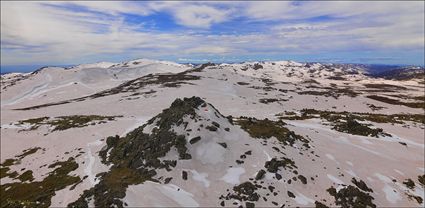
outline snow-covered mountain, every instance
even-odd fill
[[[369,76],[367,68],[360,65],[312,63],[300,63],[292,61],[256,62],[186,65],[162,61],[141,59],[120,63],[99,63],[78,65],[70,68],[46,67],[31,73],[1,75],[1,206],[56,207],[152,207],[156,206],[167,207],[316,207],[415,207],[424,205],[424,142],[425,116],[424,83],[422,78],[394,80]]]
[[[403,80],[416,79],[421,80],[425,79],[425,68],[423,67],[412,66],[408,67],[402,67],[384,72],[379,73],[374,76],[379,77],[381,77],[386,79]]]
[[[71,89],[79,94],[88,94],[113,87],[127,81],[144,75],[156,73],[181,72],[190,69],[190,65],[185,65],[145,59],[138,60],[121,63],[111,63],[103,62],[91,64],[83,64],[68,68],[54,67],[43,67],[31,73],[18,73],[2,75],[2,90],[7,91],[12,90],[10,93],[2,93],[2,105],[7,105],[19,102],[24,98],[36,96],[48,91],[53,91],[61,93]],[[26,80],[24,84],[18,88],[10,89],[7,87],[20,84],[22,80]],[[56,97],[59,98],[71,98],[64,94]],[[7,95],[13,95],[11,100]],[[15,89],[18,91],[12,91]]]

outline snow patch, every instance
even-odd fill
[[[425,146],[424,144],[419,143],[412,141],[408,139],[402,138],[394,134],[391,135],[393,136],[385,136],[382,138],[386,140],[385,141],[395,142],[399,143],[397,142],[403,142],[409,145],[419,147],[417,148],[422,148],[422,150]]]
[[[233,185],[241,183],[239,179],[242,174],[245,173],[245,169],[241,167],[237,167],[235,168],[231,168],[227,169],[226,174],[220,179],[226,182]]]
[[[326,158],[327,157],[331,160],[336,161],[333,155],[329,154],[326,154]]]
[[[2,130],[3,128],[6,129],[22,129],[26,130],[31,128],[33,126],[30,124],[15,124],[11,123],[13,124],[5,124],[1,125]]]
[[[404,173],[396,169],[394,169],[394,171],[403,176],[406,175]]]
[[[375,173],[374,175],[380,180],[384,182],[385,183],[391,183],[392,180],[390,178],[379,173]]]
[[[102,142],[99,140],[97,140],[93,142],[87,144],[87,153],[85,157],[88,161],[86,167],[84,168],[84,172],[88,177],[88,179],[91,185],[95,185],[100,181],[96,181],[96,177],[94,172],[93,174],[93,170],[96,159],[94,155],[92,153],[91,149],[93,146],[97,146],[102,145]]]
[[[358,177],[356,173],[352,170],[351,169],[347,170],[348,169],[344,170],[345,172],[354,177]]]
[[[196,181],[203,183],[203,184],[207,189],[210,185],[210,181],[208,179],[207,181],[208,174],[206,173],[199,173],[195,170],[190,170],[190,171],[192,174],[193,179]]]
[[[163,186],[161,190],[162,193],[175,201],[181,206],[186,207],[197,207],[200,205],[192,198],[193,196],[194,195],[190,193],[173,184],[168,184],[164,186]]]
[[[126,195],[123,201],[127,203],[129,207],[187,207],[199,207],[198,202],[193,199],[193,194],[184,190],[181,188],[173,184],[168,184],[164,185],[156,183],[149,181],[138,185],[132,185],[127,188]]]
[[[327,175],[327,176],[333,183],[338,184],[344,184],[344,182],[332,175],[328,174]]]
[[[135,119],[136,121],[131,127],[127,128],[121,136],[122,137],[123,137],[130,132],[146,123],[149,119],[149,117],[140,117]]]
[[[399,193],[390,186],[387,184],[385,184],[383,189],[382,189],[385,194],[387,201],[388,201],[393,204],[402,199],[401,198],[401,197]]]
[[[196,158],[200,160],[203,164],[213,164],[213,165],[224,161],[224,157],[226,150],[225,148],[213,141],[208,141],[210,142],[203,142],[199,144],[196,148]]]
[[[385,194],[387,201],[388,201],[393,204],[402,199],[399,193],[394,188],[389,185],[392,181],[389,177],[386,176],[379,173],[375,173],[374,175],[380,180],[383,182],[384,182],[384,186],[382,190]]]
[[[294,199],[296,202],[297,203],[301,205],[306,205],[311,204],[315,202],[313,199],[309,198],[302,194],[298,192],[296,192],[296,197]]]
[[[263,152],[266,156],[267,157],[267,161],[270,161],[272,158],[264,149]]]

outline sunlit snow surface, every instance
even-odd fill
[[[298,113],[305,108],[320,110],[378,113],[383,114],[423,114],[423,109],[384,103],[364,97],[374,93],[365,91],[363,84],[386,84],[406,87],[406,90],[394,93],[412,96],[423,96],[425,89],[414,80],[400,81],[370,78],[362,74],[345,75],[345,80],[333,80],[328,78],[345,70],[337,67],[333,70],[321,70],[322,65],[316,64],[308,68],[302,63],[286,61],[258,63],[221,64],[190,73],[200,79],[187,81],[178,87],[166,87],[159,85],[150,85],[135,91],[140,92],[156,91],[151,94],[131,96],[134,92],[123,93],[27,111],[18,111],[14,109],[84,97],[101,91],[110,89],[138,77],[156,73],[180,73],[194,66],[154,60],[141,59],[122,63],[106,63],[84,64],[68,69],[48,67],[33,75],[25,74],[12,74],[2,75],[2,80],[12,80],[24,76],[28,77],[1,91],[1,154],[2,162],[32,147],[47,148],[44,153],[36,153],[32,157],[24,158],[21,163],[11,167],[11,171],[33,170],[35,180],[42,180],[51,169],[42,166],[80,154],[75,149],[82,148],[82,156],[75,158],[80,167],[71,173],[86,179],[73,190],[67,188],[57,191],[52,200],[52,207],[63,207],[76,200],[83,191],[98,183],[97,173],[108,171],[109,167],[101,163],[97,153],[105,146],[107,136],[124,136],[170,106],[176,98],[198,96],[214,106],[223,115],[256,117],[262,119],[278,120],[276,114],[291,111]],[[265,169],[265,162],[275,158],[288,157],[296,163],[298,173],[307,178],[307,184],[303,184],[298,180],[287,183],[295,175],[289,170],[278,170],[283,178],[277,182],[275,173],[265,173],[263,185],[275,187],[277,195],[270,194],[267,202],[262,199],[255,203],[257,207],[272,207],[271,201],[291,207],[313,207],[315,202],[324,199],[330,204],[335,199],[325,191],[332,186],[339,190],[347,185],[354,185],[350,182],[353,177],[363,180],[373,190],[374,204],[385,207],[411,207],[424,206],[408,198],[407,193],[423,197],[423,189],[417,181],[417,176],[424,173],[424,126],[407,122],[408,128],[404,124],[370,123],[393,136],[369,137],[359,136],[338,132],[320,118],[304,120],[284,120],[288,129],[311,140],[311,150],[303,152],[290,146],[282,148],[276,139],[255,139],[236,125],[231,125],[226,118],[217,117],[211,105],[197,109],[195,113],[205,120],[196,122],[186,118],[188,132],[180,127],[172,128],[177,134],[185,134],[187,139],[202,136],[198,142],[187,146],[192,159],[179,161],[172,171],[158,170],[157,178],[161,176],[173,177],[168,185],[148,181],[137,185],[130,185],[123,200],[128,206],[197,207],[220,207],[219,197],[228,193],[234,186],[254,178],[260,169]],[[26,131],[32,127],[26,124],[17,124],[21,120],[46,116],[55,117],[68,115],[123,115],[114,121],[82,128],[47,133],[49,127],[41,127],[36,130]],[[317,81],[319,87],[348,88],[365,94],[355,97],[341,96],[337,98],[296,93],[316,89],[303,81],[312,79]],[[414,179],[417,185],[413,190],[408,190],[402,182],[408,178]],[[215,133],[200,127],[211,125],[212,120],[221,125]],[[264,98],[274,98],[283,100],[266,104],[259,101]],[[246,151],[252,151],[241,164],[235,163]],[[177,150],[172,150],[163,159],[177,158]],[[156,126],[155,122],[144,129],[143,133],[151,133]],[[386,107],[377,111],[372,111],[367,104]],[[182,171],[188,171],[188,180],[183,180],[181,176]],[[253,71],[252,65],[260,63],[264,67]],[[12,182],[10,178],[1,178],[1,184]],[[289,189],[296,197],[291,199],[286,195]],[[264,197],[268,190],[259,190]],[[282,89],[266,91],[267,87]],[[227,148],[222,147],[219,143],[227,143]],[[232,202],[226,202],[226,206],[232,206]],[[274,84],[267,84],[267,78]],[[279,146],[280,152],[273,148]]]

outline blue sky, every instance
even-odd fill
[[[118,62],[139,58],[159,59],[180,62],[235,62],[247,60],[282,60],[366,63],[424,65],[424,1],[402,2],[392,2],[308,1],[297,2],[285,1],[259,1],[245,2],[219,1],[197,2],[159,1],[127,2],[121,1],[33,2],[7,2],[1,1],[1,61],[2,71],[17,65],[65,65],[103,61]]]

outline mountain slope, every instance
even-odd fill
[[[70,68],[52,67],[44,67],[28,74],[2,75],[2,105],[9,105],[22,102],[23,100],[38,97],[47,92],[56,94],[56,96],[50,98],[50,100],[61,99],[68,99],[74,97],[68,93],[71,91],[80,96],[90,94],[116,86],[134,78],[154,73],[162,73],[171,72],[175,73],[184,71],[190,68],[188,65],[174,64],[159,61],[147,60],[146,59],[133,61],[118,64],[101,62],[101,63],[78,65]],[[16,88],[8,88],[14,85],[19,85],[19,90]]]
[[[423,199],[424,117],[423,85],[414,80],[389,80],[369,77],[349,65],[285,62],[250,62],[235,64],[204,64],[195,66],[156,61],[138,60],[104,68],[57,69],[47,68],[34,75],[30,75],[2,91],[1,122],[1,184],[2,203],[25,203],[29,206],[62,207],[75,205],[106,206],[200,206],[251,207],[346,206],[422,206]],[[82,70],[87,72],[87,80],[95,80],[85,84],[93,89],[82,86],[83,81],[67,86],[56,86],[51,83],[62,83],[79,78]],[[110,79],[105,71],[128,74],[130,79]]]
[[[291,148],[309,155],[309,140],[283,127],[284,123],[276,123],[268,120],[260,121],[249,118],[238,118],[234,121],[250,132],[249,134],[233,124],[233,120],[222,115],[215,108],[198,97],[174,100],[170,107],[151,119],[147,123],[124,136],[108,137],[106,141],[107,145],[99,154],[110,168],[108,172],[100,174],[99,183],[85,193],[75,202],[68,206],[77,207],[86,206],[93,203],[95,207],[116,206],[152,206],[156,205],[167,206],[209,206],[230,205],[235,200],[242,204],[253,204],[257,203],[261,206],[273,206],[273,203],[285,204],[288,198],[279,191],[273,191],[283,189],[281,182],[285,182],[288,178],[282,180],[282,175],[298,177],[302,184],[307,184],[307,178],[297,172],[297,167],[294,161],[287,157],[293,153],[284,149]],[[263,143],[272,142],[277,152],[276,157],[270,158],[270,147],[264,147]],[[132,197],[134,190],[144,190],[144,200],[140,201]],[[260,190],[248,194],[243,190],[245,186]],[[161,198],[157,195],[150,195],[150,189],[162,191]],[[183,194],[183,200],[169,196]],[[201,191],[201,194],[209,194],[205,199],[194,190]],[[254,135],[262,139],[254,139],[248,135]],[[258,132],[257,128],[264,128],[267,130]],[[269,189],[261,190],[262,186]],[[124,179],[116,181],[117,177]],[[274,193],[272,197],[268,192]],[[277,197],[280,193],[284,196]],[[275,135],[277,140],[272,139]]]
[[[402,68],[395,69],[388,71],[383,72],[375,75],[377,77],[381,77],[386,79],[403,80],[418,79],[423,81],[425,78],[425,68],[417,67],[400,67]]]

